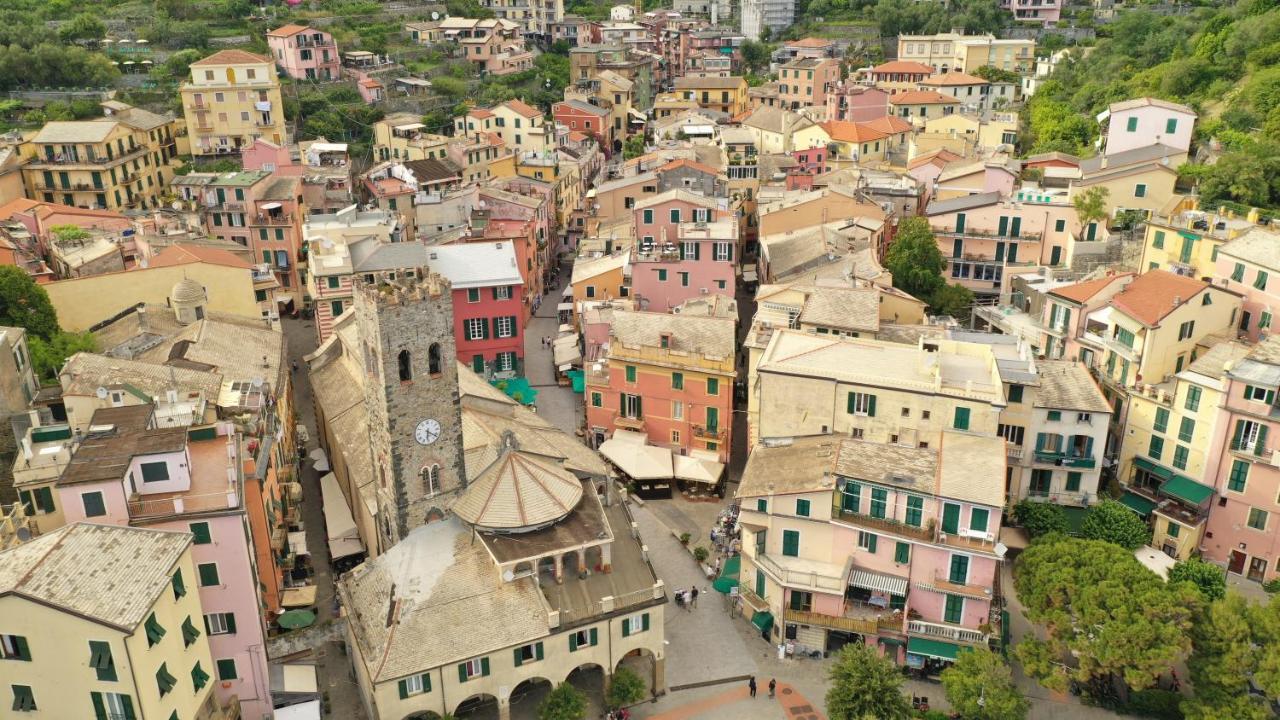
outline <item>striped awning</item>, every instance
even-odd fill
[[[885,575],[864,570],[855,569],[850,578],[849,585],[864,589],[902,596],[907,595],[907,580],[893,576]]]

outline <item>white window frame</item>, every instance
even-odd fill
[[[208,613],[204,615],[206,625],[209,635],[217,635],[230,634],[229,625],[226,621],[226,616],[231,613]]]
[[[633,635],[644,631],[643,624],[643,614],[638,614],[623,619],[624,626],[624,633],[628,635]]]
[[[1077,415],[1076,422],[1079,424],[1091,424],[1092,420],[1092,416],[1091,413],[1085,412],[1078,412]]]
[[[108,718],[125,717],[125,705],[123,699],[125,697],[122,693],[104,692],[102,694],[104,706]]]
[[[690,260],[694,259],[697,253],[696,248],[697,243],[692,241],[685,241],[682,243],[683,247],[683,259]]]
[[[1265,402],[1266,398],[1267,388],[1256,386],[1247,386],[1246,391],[1246,400],[1257,402]]]
[[[854,391],[854,410],[853,414],[857,416],[868,416],[870,403],[869,398],[872,396],[868,393],[863,393]]]
[[[494,290],[497,300],[507,300],[511,299],[511,286],[496,286]]]
[[[639,419],[639,414],[640,396],[635,394],[623,393],[622,406],[619,410],[623,417],[633,419]]]
[[[510,338],[515,336],[515,326],[513,317],[508,316],[496,317],[497,333],[497,338]]]
[[[509,371],[514,371],[516,362],[515,354],[510,352],[499,352],[495,358],[496,370],[500,372]]]
[[[677,420],[682,420],[684,415],[684,403],[679,400],[673,400],[671,412],[672,414],[672,419]]]
[[[867,531],[859,531],[857,541],[857,548],[865,550],[869,550],[873,538],[875,538],[877,534]]]
[[[19,637],[11,634],[0,634],[0,659],[14,659],[18,657],[18,651],[14,638]]]
[[[483,329],[485,321],[487,322],[485,318],[470,318],[465,321],[466,335],[468,340],[482,340],[484,335]]]
[[[465,667],[466,677],[469,680],[473,678],[482,676],[483,672],[482,658],[477,658],[463,662],[463,665]]]
[[[590,636],[590,628],[576,631],[575,638],[575,646],[580,649],[586,647],[591,647]]]
[[[1263,426],[1260,422],[1249,420],[1245,420],[1240,440],[1240,448],[1249,452],[1253,452],[1256,446],[1259,437],[1260,431]]]
[[[730,244],[727,242],[716,242],[714,245],[714,253],[713,257],[715,261],[728,261]]]
[[[425,693],[425,684],[423,681],[424,674],[410,675],[404,679],[406,695],[411,696],[419,695]]]

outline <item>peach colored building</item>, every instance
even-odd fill
[[[1280,575],[1280,538],[1276,531],[1280,518],[1280,471],[1275,450],[1280,431],[1280,408],[1276,397],[1280,384],[1280,342],[1272,336],[1258,345],[1245,357],[1231,364],[1224,374],[1223,405],[1217,425],[1219,432],[1209,453],[1208,467],[1216,480],[1213,489],[1201,499],[1208,506],[1209,518],[1201,549],[1207,559],[1226,566],[1229,574],[1240,575],[1256,582],[1267,582]],[[1216,502],[1207,502],[1212,494],[1219,496]]]
[[[919,62],[898,60],[883,63],[872,68],[865,73],[865,81],[896,96],[900,93],[915,90],[919,83],[936,73],[932,67]]]
[[[808,106],[825,107],[827,92],[840,80],[840,61],[830,58],[798,58],[781,66],[779,70],[779,97],[785,108],[794,110]]]
[[[735,378],[734,319],[726,318],[617,310],[613,311],[606,356],[586,370],[587,428],[596,447],[618,430],[642,432],[653,446],[668,448],[678,455],[689,455],[695,451],[712,454],[722,463],[727,463],[732,439],[733,382]]]
[[[1255,228],[1218,248],[1214,279],[1228,288],[1243,295],[1242,313],[1237,328],[1238,332],[1247,334],[1249,341],[1256,342],[1272,332],[1273,313],[1280,311],[1280,235],[1261,228]]]
[[[331,34],[322,30],[293,24],[289,24],[267,32],[267,44],[276,63],[288,76],[298,79],[315,80],[336,80],[341,78],[341,60],[336,44]]]
[[[995,551],[1002,521],[1005,450],[1002,438],[946,430],[935,448],[822,435],[792,438],[772,446],[757,445],[748,460],[738,492],[744,529],[740,590],[746,615],[775,643],[790,641],[818,651],[833,651],[850,642],[876,647],[895,662],[937,673],[966,646],[984,647],[999,631],[1000,617],[994,609],[1000,560]]]

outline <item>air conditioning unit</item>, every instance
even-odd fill
[[[708,288],[700,288],[699,292],[701,293],[699,294],[705,295],[709,293]]]

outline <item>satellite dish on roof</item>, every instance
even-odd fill
[[[95,392],[96,397],[99,399],[106,399],[108,396],[108,390],[104,387],[98,387]]]
[[[438,20],[440,16],[438,12],[434,11],[432,12],[431,13],[431,18],[433,21]]]

